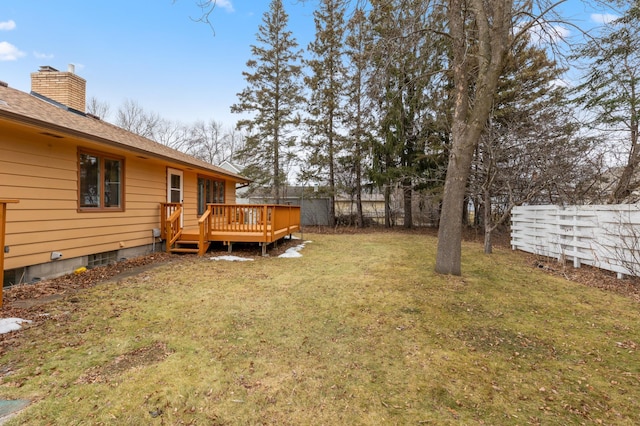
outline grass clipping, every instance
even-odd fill
[[[504,250],[485,257],[479,244],[464,245],[463,278],[433,274],[436,240],[429,236],[383,233],[352,235],[312,235],[313,243],[306,246],[300,259],[258,258],[253,262],[214,262],[207,259],[184,258],[117,283],[100,285],[76,294],[72,302],[65,299],[48,305],[47,319],[16,333],[15,345],[0,358],[0,395],[6,399],[28,398],[35,402],[6,424],[190,424],[223,425],[266,424],[640,424],[640,365],[637,351],[640,329],[638,306],[632,300],[549,276],[523,264],[521,255]]]

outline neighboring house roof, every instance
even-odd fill
[[[213,165],[186,154],[125,130],[95,117],[78,112],[73,112],[54,101],[49,102],[44,99],[0,84],[0,120],[6,120],[32,127],[41,128],[49,132],[65,134],[86,139],[148,156],[154,157],[227,176],[238,182],[247,183],[251,180],[238,174]]]
[[[218,166],[233,173],[239,174],[241,173],[241,169],[236,165],[232,163],[227,160],[225,160]]]

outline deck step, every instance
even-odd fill
[[[178,240],[174,243],[177,245],[198,245],[200,241],[196,240]]]
[[[173,253],[199,253],[199,249],[195,248],[172,248],[170,251]]]

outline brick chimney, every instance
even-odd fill
[[[67,72],[61,72],[50,66],[41,66],[38,72],[31,73],[31,91],[38,94],[46,97],[75,110],[85,113],[86,91],[86,80],[75,74],[75,67],[70,64]]]

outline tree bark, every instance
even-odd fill
[[[491,215],[492,206],[491,205],[491,196],[487,187],[483,192],[484,204],[483,212],[484,232],[484,254],[492,254],[492,237],[493,225]]]
[[[389,184],[387,184],[384,188],[384,193],[385,215],[385,227],[387,228],[391,228],[392,224],[391,217],[391,189]]]
[[[470,0],[464,6],[462,0],[450,0],[447,11],[452,45],[452,69],[454,84],[454,105],[452,127],[452,144],[446,176],[436,258],[436,273],[461,275],[462,218],[464,198],[474,152],[486,123],[489,117],[498,81],[501,74],[509,41],[513,0]],[[471,16],[476,27],[474,43],[467,39],[467,25]],[[473,89],[473,103],[469,94]],[[475,55],[470,52],[477,48]]]
[[[409,229],[413,227],[412,210],[412,183],[410,178],[408,178],[403,181],[403,187],[404,209],[404,220],[403,224],[404,228]]]
[[[445,184],[438,237],[438,242],[436,262],[436,272],[446,274],[461,275],[461,251],[463,206],[467,180],[470,172],[473,150],[464,148],[474,141],[472,136],[467,136],[466,140],[459,139],[460,143],[453,145],[449,160]]]
[[[623,202],[637,187],[633,181],[638,165],[640,162],[640,147],[638,139],[639,126],[635,108],[631,108],[630,113],[630,145],[631,145],[627,162],[622,174],[614,190],[609,198],[609,204],[614,204]],[[632,89],[632,93],[635,100],[635,91]]]

